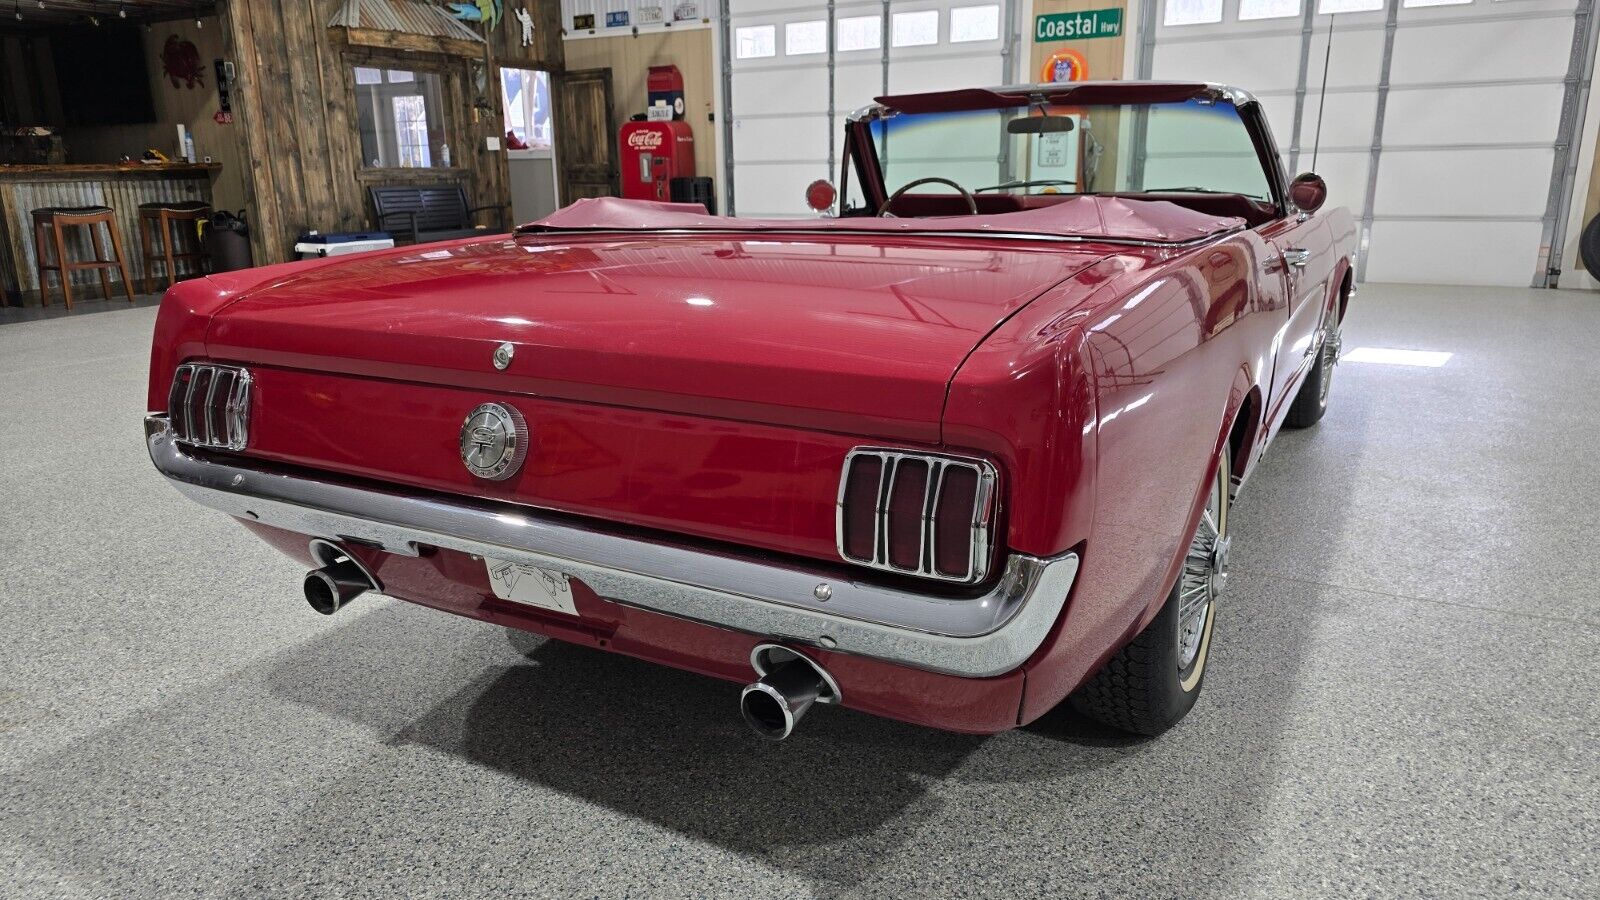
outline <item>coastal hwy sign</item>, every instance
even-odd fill
[[[1040,42],[1115,37],[1122,34],[1123,22],[1123,10],[1119,8],[1101,9],[1040,15],[1036,16],[1035,31],[1035,40]]]

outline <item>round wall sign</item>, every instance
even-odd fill
[[[1040,74],[1041,82],[1054,83],[1088,80],[1088,63],[1081,53],[1068,49],[1061,49],[1052,53],[1045,61]]]

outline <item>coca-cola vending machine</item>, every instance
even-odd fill
[[[693,135],[687,123],[680,120],[662,121],[631,121],[624,124],[619,133],[622,197],[632,199],[667,201],[671,200],[671,181],[675,178],[693,178],[695,171]]]

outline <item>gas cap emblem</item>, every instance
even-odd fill
[[[462,426],[459,442],[461,458],[468,469],[477,477],[494,481],[505,480],[516,474],[525,459],[529,437],[526,423],[522,415],[514,408],[498,403],[485,403],[472,410]]]
[[[498,370],[505,370],[510,364],[514,356],[515,350],[514,346],[509,342],[505,342],[498,346],[493,353],[492,359],[494,367]]]

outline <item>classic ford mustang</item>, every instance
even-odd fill
[[[741,713],[759,734],[781,740],[813,704],[835,704],[928,726],[988,734],[1030,722],[1064,701],[1112,726],[1157,734],[1189,712],[1201,687],[1227,572],[1230,500],[1281,426],[1308,427],[1324,414],[1351,285],[1354,221],[1344,209],[1321,210],[1327,188],[1315,174],[1287,179],[1260,105],[1242,90],[1203,83],[1085,82],[886,96],[848,117],[840,191],[820,182],[806,192],[826,216],[740,220],[684,205],[588,199],[505,235],[215,275],[178,284],[163,300],[153,345],[146,436],[153,463],[183,494],[227,514],[309,567],[303,594],[317,612],[333,613],[366,591],[742,683]]]

